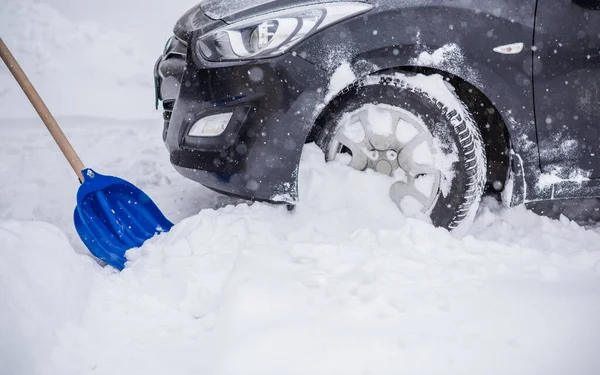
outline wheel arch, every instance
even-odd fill
[[[319,133],[323,131],[326,125],[324,120],[328,112],[333,111],[340,105],[339,100],[348,87],[350,87],[362,78],[371,75],[399,73],[409,73],[430,75],[438,74],[444,77],[455,89],[457,95],[466,106],[474,117],[484,140],[488,162],[488,172],[486,188],[486,193],[500,194],[510,178],[512,178],[512,189],[510,201],[505,203],[509,205],[519,204],[525,197],[526,183],[523,178],[523,166],[519,163],[522,159],[513,157],[517,151],[513,147],[513,137],[519,137],[507,124],[515,122],[513,118],[510,122],[503,115],[497,106],[478,86],[482,86],[480,81],[478,85],[459,75],[435,67],[419,65],[404,65],[388,67],[383,69],[371,69],[365,71],[365,67],[377,67],[379,66],[359,59],[352,67],[357,74],[358,79],[335,95],[328,94],[332,98],[327,102],[319,113],[306,141],[311,142],[315,140]]]

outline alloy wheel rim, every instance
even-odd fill
[[[357,170],[362,171],[369,169],[391,176],[394,180],[390,188],[389,196],[403,213],[414,214],[418,212],[429,215],[439,198],[442,171],[435,166],[434,156],[436,152],[433,136],[422,120],[404,109],[383,104],[369,104],[351,113],[344,115],[334,136],[327,157],[328,161],[334,160],[346,147],[350,152],[351,158],[348,165]],[[430,160],[423,156],[423,147],[429,150],[431,156]],[[427,184],[420,183],[424,177],[429,180]]]

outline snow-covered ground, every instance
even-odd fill
[[[54,26],[29,32],[14,23],[21,34],[2,29],[10,15],[0,6],[0,34],[15,50],[41,88],[85,163],[101,172],[125,178],[145,190],[177,225],[172,230],[130,253],[130,266],[121,273],[94,263],[77,237],[71,224],[77,180],[4,68],[0,68],[0,374],[451,374],[600,374],[600,228],[583,228],[565,219],[556,221],[534,215],[521,207],[506,210],[486,200],[469,234],[462,240],[420,221],[403,218],[387,197],[388,181],[380,175],[360,173],[336,163],[325,164],[319,149],[309,144],[304,152],[300,174],[302,202],[294,212],[263,204],[250,205],[211,192],[179,176],[172,168],[160,139],[161,114],[152,112],[151,69],[156,50],[150,62],[141,57],[140,66],[123,64],[110,54],[93,63],[82,58],[99,43],[67,46],[84,49],[66,73],[59,69],[67,58],[49,46],[52,70],[46,71],[43,56],[35,63],[28,60],[65,29]],[[63,3],[47,7],[19,1],[11,5],[22,21],[39,20],[38,12],[50,12],[70,26],[81,24],[68,19]],[[104,98],[114,87],[124,87],[117,98]],[[136,104],[132,108],[121,104],[124,97]],[[44,40],[36,45],[32,40],[45,33]],[[127,35],[138,35],[132,30],[118,30]]]

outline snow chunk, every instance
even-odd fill
[[[418,56],[410,59],[410,64],[418,66],[426,66],[439,68],[462,77],[473,83],[481,86],[481,79],[479,74],[474,68],[470,67],[462,51],[458,45],[454,43],[450,43],[432,51],[421,51]]]
[[[438,66],[450,60],[458,60],[462,59],[462,55],[457,44],[451,43],[452,44],[447,44],[431,52],[425,51],[420,53],[417,58],[411,59],[411,63],[415,63]]]
[[[376,105],[370,105],[367,109],[369,123],[374,134],[385,136],[391,136],[394,131],[393,126],[396,124],[392,124],[393,120],[392,114],[387,111],[382,111],[378,109]]]
[[[344,89],[356,81],[357,78],[350,65],[348,62],[344,62],[336,69],[331,77],[327,93],[324,101],[327,103],[332,99]]]

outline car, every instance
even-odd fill
[[[259,0],[205,0],[182,15],[155,66],[156,99],[164,107],[164,140],[173,166],[184,176],[225,194],[253,200],[294,205],[298,203],[298,171],[304,144],[314,142],[323,150],[326,160],[343,159],[356,170],[373,170],[390,176],[390,202],[409,215],[427,215],[434,225],[452,230],[468,227],[484,194],[494,195],[508,206],[547,201],[600,197],[600,0],[389,0],[361,1]]]

